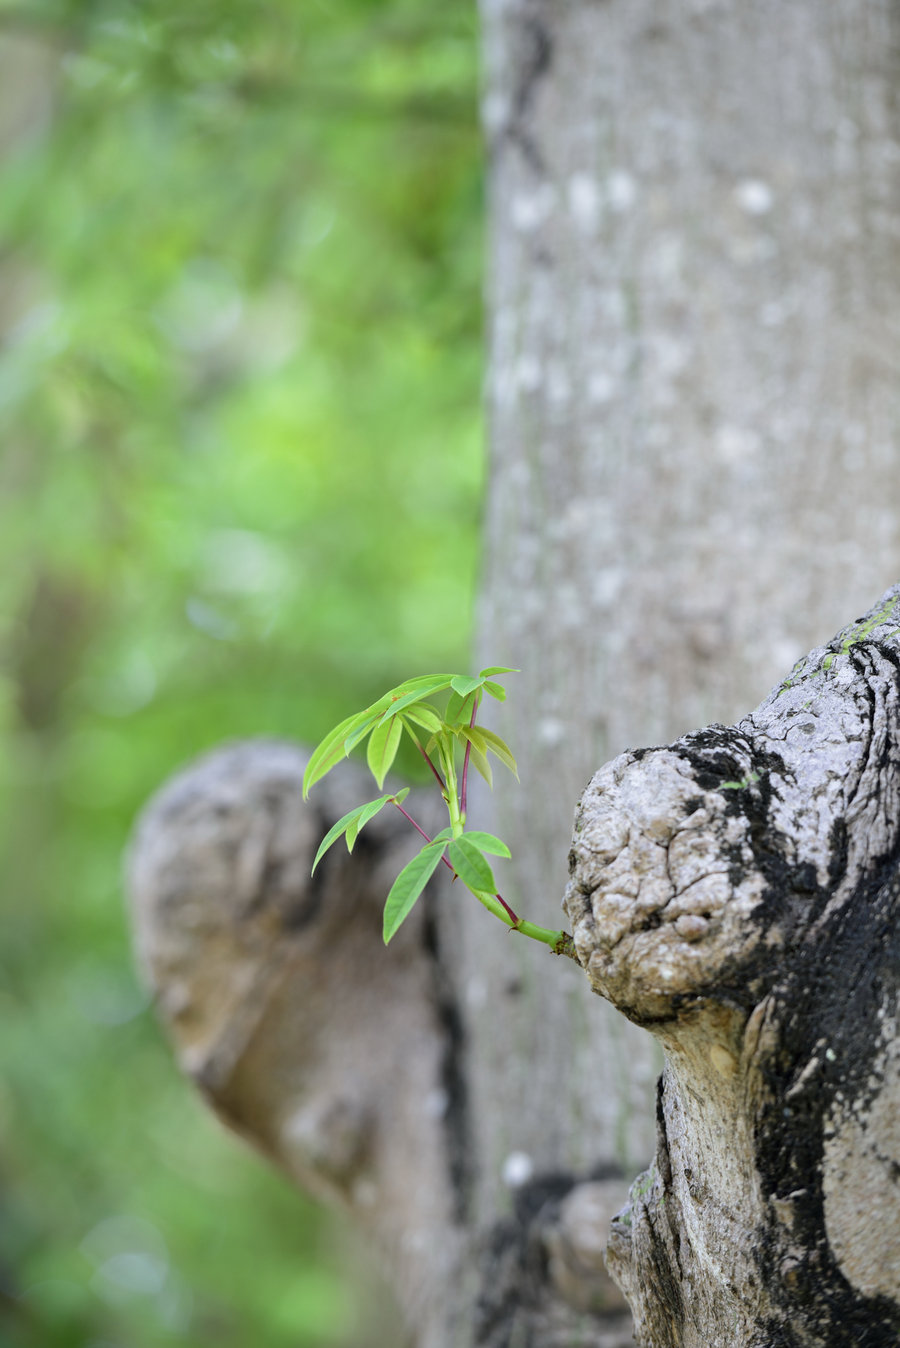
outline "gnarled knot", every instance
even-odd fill
[[[584,792],[576,816],[568,885],[564,899],[580,960],[596,990],[638,1023],[669,1019],[686,1000],[706,996],[720,982],[724,969],[747,957],[762,934],[748,919],[762,898],[767,881],[755,861],[752,840],[754,807],[759,805],[759,774],[754,767],[751,745],[738,729],[711,727],[665,748],[624,753],[597,772]]]

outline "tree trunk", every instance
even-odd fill
[[[871,611],[809,657],[751,714],[732,727],[713,725],[663,748],[622,754],[594,775],[577,812],[567,903],[581,962],[594,988],[663,1043],[667,1062],[658,1089],[656,1163],[633,1185],[630,1204],[614,1221],[610,1261],[635,1313],[638,1343],[653,1348],[815,1348],[880,1348],[900,1342],[900,1050],[900,935],[900,584]]]
[[[485,59],[484,119],[490,158],[489,322],[491,460],[479,650],[485,661],[522,665],[503,726],[519,757],[524,794],[504,789],[490,805],[515,853],[509,893],[526,917],[554,925],[573,806],[595,766],[633,744],[666,742],[695,725],[738,718],[794,660],[899,575],[896,332],[900,301],[896,13],[889,0],[739,4],[734,0],[482,1]],[[599,1262],[606,1219],[625,1197],[623,1180],[652,1155],[656,1053],[651,1037],[585,994],[578,970],[437,895],[387,954],[380,947],[378,907],[403,842],[385,820],[353,859],[330,857],[318,888],[304,878],[324,828],[358,799],[352,769],[306,813],[297,800],[302,754],[285,746],[245,746],[208,759],[151,806],[137,843],[133,870],[141,946],[184,1061],[219,1110],[310,1188],[338,1199],[383,1253],[420,1345],[627,1344],[631,1334]],[[614,1254],[648,1345],[682,1341],[657,1335],[640,1289],[644,1269],[663,1269],[663,1251],[641,1245],[667,1181],[661,1167],[628,1259],[619,1222]],[[670,1149],[686,1068],[669,1053],[661,1105]],[[734,1183],[753,1186],[756,1160],[749,1136],[738,1150]],[[716,1297],[717,1263],[681,1299]],[[601,985],[579,907],[579,940],[596,987]],[[722,1052],[732,1055],[738,1019],[722,1027]],[[757,800],[755,783],[733,792],[738,805]],[[708,1186],[725,1203],[728,1169]]]

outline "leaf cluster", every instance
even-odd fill
[[[379,788],[383,786],[405,732],[424,757],[440,787],[449,815],[449,825],[432,838],[419,829],[426,842],[420,851],[400,872],[387,898],[384,915],[384,941],[389,942],[414,905],[442,860],[483,903],[496,893],[496,884],[487,855],[510,857],[508,846],[493,835],[479,830],[465,831],[465,798],[467,769],[470,761],[491,785],[492,775],[489,756],[495,757],[516,775],[516,762],[509,747],[498,734],[476,725],[477,708],[484,693],[501,702],[507,694],[498,677],[515,671],[507,667],[489,666],[474,676],[459,674],[424,675],[405,680],[359,712],[340,722],[321,742],[311,755],[304,778],[304,795],[339,762],[367,740],[366,761]],[[390,802],[400,810],[409,790],[383,795],[347,813],[328,831],[315,856],[313,871],[336,840],[343,835],[350,852],[361,829]],[[463,779],[458,783],[456,754],[463,752]],[[441,711],[434,705],[434,698],[447,698]]]
[[[440,674],[415,677],[401,683],[361,711],[340,722],[319,744],[310,758],[304,778],[304,800],[314,784],[368,737],[367,763],[380,788],[393,763],[404,728],[418,747],[422,747],[415,727],[430,734],[423,751],[429,755],[437,745],[438,737],[448,735],[469,743],[483,760],[491,752],[516,775],[517,769],[511,750],[499,736],[481,727],[475,728],[470,723],[482,690],[497,700],[505,701],[506,691],[494,676],[518,671],[500,666],[483,669],[477,677],[454,674]],[[442,716],[430,703],[431,698],[450,689],[450,696]],[[491,782],[490,769],[487,765],[484,775]]]

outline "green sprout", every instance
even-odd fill
[[[304,800],[313,786],[367,738],[367,763],[380,791],[395,758],[402,736],[406,734],[429,767],[448,811],[448,826],[431,838],[403,806],[409,789],[383,795],[348,812],[328,831],[315,856],[313,872],[326,851],[343,835],[350,852],[361,829],[388,804],[398,809],[425,841],[420,851],[399,873],[386,899],[382,934],[387,945],[411,910],[442,861],[484,907],[511,929],[551,947],[554,953],[576,958],[573,939],[566,931],[543,928],[518,916],[497,889],[488,856],[511,857],[506,843],[488,832],[466,828],[468,771],[471,764],[492,787],[492,756],[517,776],[515,759],[507,744],[492,731],[475,723],[484,693],[502,702],[507,695],[497,677],[518,671],[505,667],[487,667],[476,676],[445,674],[420,676],[401,683],[361,711],[340,722],[316,747],[304,772]],[[448,694],[442,712],[432,702]]]

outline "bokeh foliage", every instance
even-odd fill
[[[0,1345],[21,1348],[227,1348],[378,1344],[340,1275],[333,1233],[313,1211],[212,1123],[176,1075],[132,970],[119,879],[123,845],[140,803],[180,762],[221,739],[264,733],[314,740],[335,720],[412,671],[466,666],[481,486],[481,178],[474,9],[419,0],[0,0],[0,780],[3,877],[0,940]]]

